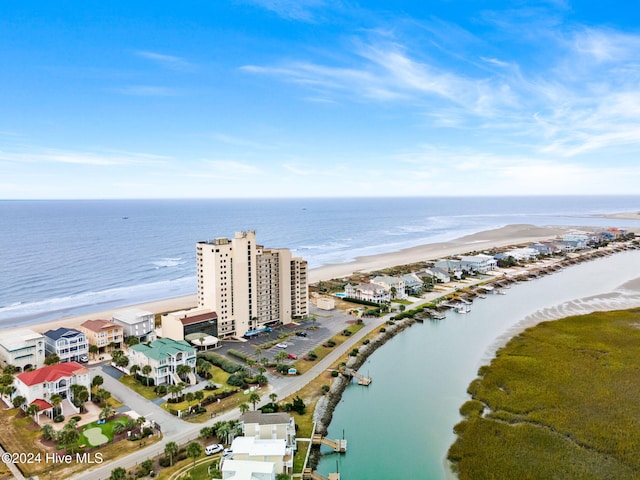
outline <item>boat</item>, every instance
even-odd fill
[[[126,216],[123,216],[122,219],[124,220],[126,220],[130,217]]]
[[[462,304],[458,304],[454,309],[454,310],[456,313],[465,314],[470,312],[470,308],[468,305],[464,304],[460,303]]]

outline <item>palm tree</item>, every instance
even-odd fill
[[[183,364],[176,366],[176,372],[181,379],[187,379],[190,372],[191,374],[192,370],[192,369],[189,365]]]
[[[189,410],[191,409],[191,403],[195,398],[195,396],[193,392],[187,392],[185,396],[185,399],[187,402]]]
[[[270,397],[271,402],[275,404],[275,403],[277,399],[278,395],[274,392],[274,393],[269,394],[269,399]]]
[[[249,394],[248,399],[247,399],[249,403],[253,404],[253,408],[255,412],[256,409],[256,405],[260,402],[261,398],[259,394],[255,391],[254,391]]]
[[[130,374],[135,377],[135,376],[140,370],[140,366],[136,364],[135,364],[131,366],[129,370],[130,370]]]
[[[116,468],[112,470],[110,475],[109,480],[124,480],[126,477],[126,470],[122,467],[116,467]]]
[[[146,418],[144,416],[140,416],[135,419],[136,428],[141,429],[142,425],[146,422]]]
[[[230,431],[230,423],[225,421],[215,422],[214,427],[216,435],[221,443],[230,443],[227,441]]]
[[[149,375],[152,371],[152,367],[149,365],[145,365],[142,367],[142,371],[143,375],[145,375],[146,386],[148,387],[149,379]]]
[[[171,394],[172,398],[177,398],[177,397],[182,390],[177,384],[172,384],[167,387],[168,392]]]
[[[62,414],[62,408],[59,413],[58,410],[58,406],[60,406],[62,401],[62,397],[58,394],[53,394],[49,399],[49,403],[54,407],[53,414],[54,418],[58,413]]]
[[[40,410],[40,407],[36,404],[32,404],[27,407],[27,408],[25,413],[30,416],[34,416],[34,422],[39,423],[38,420],[37,415]]]
[[[204,392],[201,390],[199,390],[194,393],[195,399],[199,402],[199,406],[201,406],[201,403],[204,398]]]
[[[18,408],[22,406],[26,401],[26,398],[23,396],[19,395],[15,397],[14,397],[12,401],[14,408]]]
[[[178,453],[179,449],[179,447],[177,443],[173,441],[166,443],[164,450],[165,456],[165,457],[169,457],[170,461],[170,466],[174,465],[173,464],[173,457]]]
[[[104,382],[103,376],[97,375],[93,377],[92,382],[92,387],[100,387]]]
[[[186,450],[187,456],[193,458],[193,465],[195,468],[195,462],[197,458],[203,454],[203,449],[201,445],[197,442],[192,442],[187,446]]]
[[[282,361],[287,359],[287,355],[288,355],[286,352],[281,350],[274,358],[278,364]]]
[[[101,409],[99,416],[100,419],[108,420],[110,417],[114,415],[115,411],[111,406],[107,405]]]
[[[47,365],[54,365],[60,363],[60,359],[58,355],[56,354],[50,354],[45,357],[44,364]]]
[[[44,440],[55,440],[57,435],[56,431],[51,424],[45,424],[41,429],[41,433]]]
[[[99,352],[99,349],[97,345],[89,345],[89,353],[93,356],[91,357],[95,359],[96,354]]]
[[[244,402],[240,404],[239,407],[241,414],[243,414],[247,412],[250,408],[248,404],[245,402]]]

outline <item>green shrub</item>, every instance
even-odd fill
[[[250,356],[244,353],[234,349],[230,349],[227,353],[231,356],[241,359],[241,360],[246,361],[250,358],[252,358]]]

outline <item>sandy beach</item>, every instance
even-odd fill
[[[322,266],[309,271],[309,283],[344,277],[357,272],[366,272],[394,266],[436,259],[448,256],[493,248],[534,242],[554,238],[572,229],[581,228],[572,226],[560,227],[544,227],[518,224],[481,232],[445,242],[422,245],[398,251],[376,255],[359,257],[355,261],[342,264]],[[110,320],[114,311],[130,308],[137,308],[156,313],[193,308],[197,304],[196,294],[130,306],[67,317],[26,326],[3,329],[2,336],[20,328],[29,328],[41,333],[51,329],[62,327],[75,327],[89,319],[103,319]]]

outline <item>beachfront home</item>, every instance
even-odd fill
[[[139,342],[147,342],[155,340],[155,317],[154,313],[139,309],[133,308],[114,312],[112,316],[112,322],[122,327],[124,338],[132,336],[137,338]]]
[[[377,276],[371,279],[371,283],[372,283],[384,286],[391,294],[391,299],[401,299],[403,300],[407,298],[404,281],[401,278],[384,275],[382,276]]]
[[[281,439],[285,440],[287,447],[296,450],[296,427],[294,418],[287,413],[263,413],[259,411],[247,411],[241,415],[240,419],[243,435],[247,437],[255,437],[261,439]]]
[[[492,255],[481,254],[466,256],[461,256],[460,261],[460,267],[463,271],[481,273],[486,273],[497,268],[497,262]]]
[[[390,291],[385,287],[381,285],[372,283],[361,283],[356,285],[350,284],[345,285],[345,297],[377,303],[383,303],[391,301]]]
[[[293,450],[287,446],[285,439],[262,439],[254,437],[249,437],[241,436],[234,439],[231,446],[233,453],[233,460],[240,461],[268,462],[274,464],[275,474],[284,473],[291,474],[293,467]]]
[[[88,320],[82,323],[77,329],[85,334],[89,345],[95,345],[98,349],[100,353],[104,352],[111,344],[114,348],[120,348],[123,338],[123,328],[120,326],[106,320],[97,319],[95,320]]]
[[[428,279],[434,283],[447,283],[451,281],[451,277],[448,271],[442,268],[436,267],[426,269],[422,270],[418,275],[423,279]]]
[[[45,342],[45,347],[46,355],[50,355],[54,354],[58,356],[61,362],[82,361],[87,361],[88,357],[88,342],[85,334],[76,329],[61,327],[57,329],[44,332]]]
[[[554,253],[554,250],[552,244],[548,243],[544,243],[540,242],[542,243],[537,243],[529,245],[530,248],[535,249],[538,253],[540,255],[550,255]]]
[[[255,231],[236,232],[234,239],[220,238],[196,243],[198,288],[197,295],[199,308],[217,312],[217,337],[242,337],[246,332],[278,324],[290,324],[296,319],[306,318],[308,314],[307,262],[299,257],[294,257],[287,248],[266,248],[257,244]]]
[[[11,335],[4,335],[0,340],[0,367],[4,368],[8,365],[13,365],[20,371],[38,368],[43,366],[45,357],[45,339],[43,335],[28,329],[21,329],[11,332]]]
[[[404,283],[405,287],[405,291],[409,294],[414,294],[420,291],[423,286],[423,282],[421,278],[415,273],[411,273],[400,276],[400,278]]]
[[[511,257],[518,261],[530,261],[538,257],[539,253],[538,249],[530,247],[519,248],[513,249],[503,252],[504,258]]]
[[[162,325],[162,337],[177,340],[185,340],[198,349],[203,350],[220,347],[220,342],[218,336],[218,318],[216,313],[208,309],[192,309],[173,312],[162,315],[161,319]]]
[[[276,480],[275,464],[271,462],[243,461],[228,458],[223,460],[221,468],[222,480]]]
[[[52,395],[57,394],[64,400],[60,405],[63,415],[66,408],[78,414],[78,410],[70,401],[73,397],[72,385],[80,385],[90,389],[90,370],[76,362],[68,362],[49,366],[45,366],[35,370],[15,375],[13,385],[17,389],[11,397],[22,396],[26,399],[23,409],[34,403],[40,407],[40,412],[45,413],[51,416],[53,411],[53,406],[50,402]]]
[[[129,349],[130,353],[129,357],[130,361],[128,366],[129,370],[134,365],[138,366],[142,375],[142,370],[146,364],[151,367],[151,372],[147,376],[154,380],[154,385],[177,384],[183,381],[178,375],[177,370],[179,365],[188,365],[193,370],[188,374],[189,384],[195,384],[197,381],[193,373],[196,363],[196,349],[183,340],[179,341],[168,338],[162,338],[148,344],[140,344],[134,345]]]
[[[447,272],[456,279],[460,279],[464,274],[461,264],[460,260],[454,259],[440,259],[434,262],[434,267],[441,269]]]

